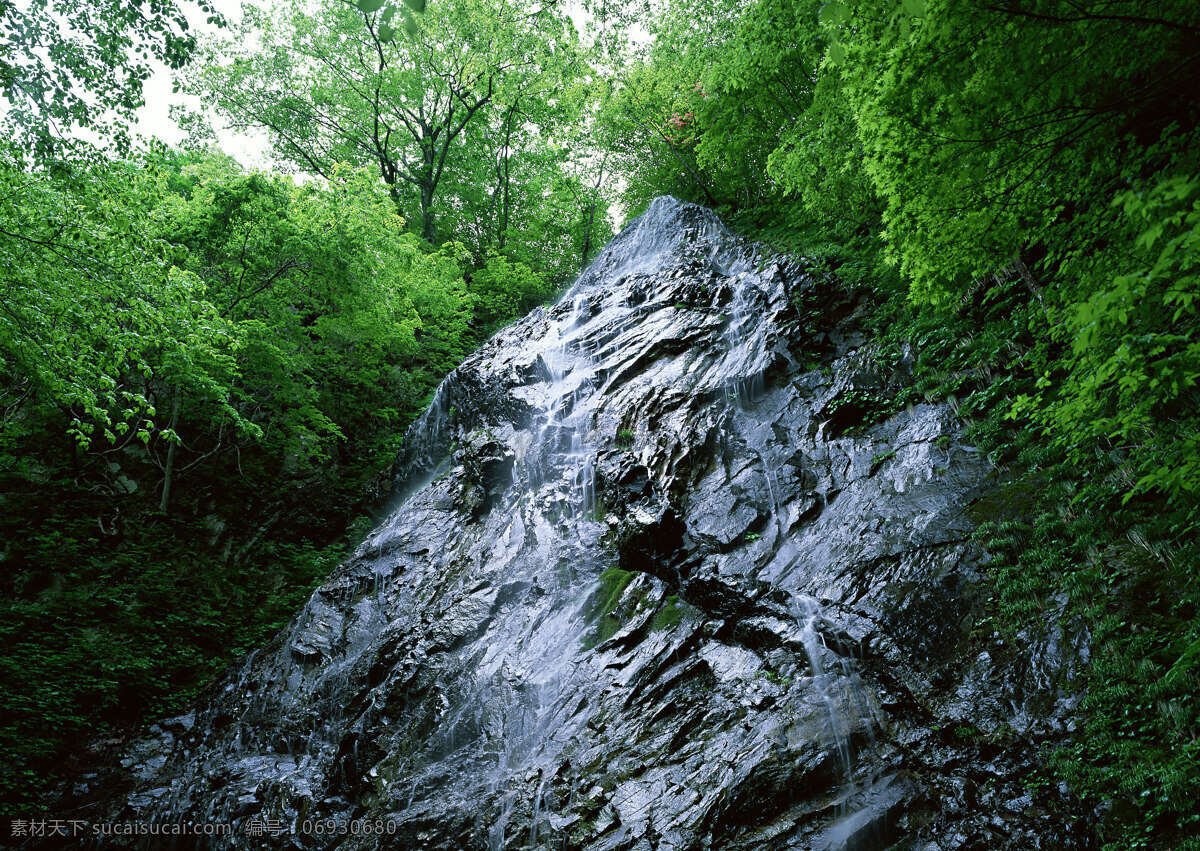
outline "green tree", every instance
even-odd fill
[[[575,84],[546,94],[526,93],[493,113],[493,122],[479,122],[467,128],[450,160],[442,182],[443,195],[458,213],[446,221],[446,234],[468,247],[476,264],[484,264],[490,252],[505,254],[535,270],[556,290],[570,283],[584,263],[584,250],[594,253],[596,244],[611,235],[606,218],[604,154],[597,155],[583,120],[592,108],[595,87],[572,73]]]
[[[485,265],[471,273],[470,290],[476,295],[481,306],[477,313],[484,334],[491,333],[508,320],[524,315],[539,304],[545,301],[552,291],[544,279],[523,263],[511,261],[503,255],[493,252],[488,256]]]
[[[69,184],[8,164],[0,170],[0,254],[5,262],[0,281],[0,353],[3,359],[4,428],[12,425],[35,398],[58,406],[69,420],[69,431],[83,450],[96,443],[120,447],[135,439],[144,443],[163,433],[151,384],[157,368],[166,368],[174,379],[230,419],[235,429],[254,429],[230,408],[231,381],[235,371],[234,353],[242,341],[237,329],[212,307],[202,280],[173,264],[174,250],[167,242],[149,236],[148,215],[157,193],[155,178],[131,166],[96,166]]]
[[[246,437],[226,433],[203,417],[192,424],[198,431],[189,451],[197,457],[246,452],[248,438],[278,463],[282,459],[302,476],[330,459],[341,442],[352,439],[358,475],[368,475],[394,441],[390,430],[416,413],[433,384],[464,354],[472,338],[467,325],[474,306],[462,280],[457,258],[447,252],[429,253],[415,236],[406,233],[387,193],[369,173],[336,166],[327,185],[294,186],[284,178],[245,173],[208,159],[183,167],[155,213],[155,227],[187,250],[183,265],[202,280],[218,314],[234,324],[244,342],[239,352],[235,407],[245,420],[256,424],[262,435]],[[170,470],[170,449],[163,449],[160,466]],[[191,406],[193,419],[210,409],[202,404]],[[172,400],[176,391],[165,386],[163,391]]]
[[[694,144],[695,124],[686,109],[680,110],[680,103],[696,86],[695,75],[680,72],[680,68],[671,60],[657,61],[664,51],[659,51],[654,55],[644,55],[630,63],[601,100],[598,124],[600,138],[609,151],[627,187],[623,194],[627,210],[636,210],[658,194],[671,194],[684,199],[720,207],[720,201],[714,193],[713,182],[697,162]]]
[[[307,172],[327,176],[338,162],[348,162],[378,169],[399,209],[420,224],[420,234],[431,243],[438,237],[436,218],[443,178],[467,129],[485,123],[493,134],[509,135],[517,128],[514,113],[536,101],[552,101],[574,61],[576,37],[571,23],[552,6],[528,7],[518,2],[486,3],[475,0],[444,0],[412,20],[410,36],[393,38],[387,9],[365,12],[339,1],[314,9],[300,1],[282,5],[272,14],[248,11],[235,38],[212,47],[214,59],[197,72],[194,87],[237,127],[265,127],[281,160]]]
[[[175,70],[184,67],[195,53],[196,43],[181,5],[170,0],[130,3],[119,0],[33,0],[29,3],[7,2],[0,5],[0,92],[8,101],[8,109],[0,123],[7,137],[14,140],[38,162],[62,157],[78,144],[75,135],[81,130],[93,130],[103,138],[113,137],[123,151],[129,149],[128,125],[143,102],[142,88],[157,61]],[[219,14],[207,0],[198,0],[197,5],[211,23],[223,23]]]
[[[603,115],[606,136],[631,187],[630,196],[643,200],[665,191],[732,212],[780,203],[778,175],[769,168],[769,160],[785,139],[794,137],[809,116],[823,43],[816,17],[774,0],[735,7],[689,2],[668,3],[651,27],[656,41],[619,75]]]
[[[338,167],[329,180],[297,186],[285,178],[244,173],[226,157],[158,152],[129,164],[91,165],[79,186],[13,168],[0,186],[0,251],[6,260],[0,284],[0,398],[5,416],[0,436],[0,577],[5,589],[0,648],[0,757],[9,769],[0,781],[0,799],[26,807],[45,806],[68,753],[80,753],[91,739],[134,729],[145,713],[161,716],[190,698],[208,677],[280,626],[361,531],[403,430],[442,378],[476,342],[472,329],[475,299],[463,282],[460,248],[436,252],[405,229],[385,188],[372,173]]]
[[[846,56],[838,68],[826,67],[844,81],[836,93],[850,103],[865,168],[885,206],[884,218],[892,254],[924,299],[936,298],[966,281],[1012,264],[1016,252],[1028,252],[1027,265],[1044,256],[1052,243],[1071,244],[1082,234],[1063,234],[1075,217],[1093,207],[1107,208],[1117,192],[1159,171],[1179,153],[1178,140],[1195,126],[1196,51],[1200,14],[1192,4],[1154,2],[1132,9],[1127,4],[1058,2],[982,5],[964,0],[941,0],[912,6],[919,18],[871,8],[838,3],[826,17]],[[1158,144],[1166,131],[1177,139],[1174,148]]]

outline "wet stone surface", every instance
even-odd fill
[[[394,468],[399,505],[276,638],[210,691],[194,713],[131,749],[127,762],[136,790],[112,804],[112,818],[232,822],[236,838],[211,841],[214,847],[263,847],[243,829],[254,820],[277,822],[284,832],[267,843],[280,848],[523,849],[1057,849],[1090,847],[1068,790],[1030,786],[1040,747],[1066,731],[1079,697],[1070,694],[1085,642],[1065,621],[1008,646],[978,626],[989,558],[972,539],[967,507],[993,489],[993,473],[948,407],[925,404],[877,418],[862,398],[885,404],[905,381],[904,368],[882,371],[855,325],[853,298],[808,275],[802,263],[760,253],[700,208],[661,198],[615,239],[563,300],[505,329],[447,378],[429,411],[411,429]],[[392,830],[382,838],[360,832],[334,837],[305,834],[305,826],[327,818]],[[804,330],[798,303],[824,316],[820,331]]]

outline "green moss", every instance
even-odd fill
[[[769,668],[762,668],[755,675],[756,678],[766,679],[767,681],[785,688],[790,686],[791,680],[783,675],[779,672]]]
[[[619,631],[625,620],[618,611],[623,596],[627,588],[636,577],[637,573],[613,567],[602,572],[598,581],[598,587],[593,593],[588,615],[592,623],[591,629],[584,635],[583,642],[585,648],[590,649],[609,639]],[[631,603],[634,609],[640,601],[640,596]]]
[[[591,649],[613,637],[620,629],[622,625],[619,619],[609,615],[601,617],[594,625],[591,631],[585,636],[584,645],[587,649]]]
[[[602,616],[612,613],[616,608],[624,591],[637,574],[633,572],[614,567],[606,570],[599,576],[600,590],[602,602],[598,614]]]
[[[889,450],[878,454],[873,457],[871,462],[873,467],[893,458],[897,455],[894,450]]]
[[[671,595],[666,598],[663,605],[655,615],[651,623],[651,631],[659,631],[670,629],[680,624],[683,618],[683,612],[677,595]]]
[[[1025,515],[1036,505],[1041,491],[1045,484],[1039,477],[1025,477],[1002,485],[967,508],[967,517],[977,524],[997,523],[1016,519]]]

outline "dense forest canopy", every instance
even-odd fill
[[[247,8],[238,25],[198,41],[184,11],[225,23],[209,3],[40,0],[0,6],[0,86],[7,103],[0,149],[0,571],[5,587],[0,705],[0,791],[12,805],[40,807],[85,759],[62,760],[183,704],[215,672],[277,627],[372,521],[399,438],[447,371],[494,330],[563,290],[611,234],[610,206],[635,214],[655,195],[672,194],[716,208],[741,230],[803,256],[864,298],[880,361],[916,353],[916,386],[879,408],[952,397],[1021,508],[983,519],[978,533],[993,553],[994,629],[1015,633],[1036,626],[1047,607],[1065,606],[1089,627],[1094,647],[1083,726],[1031,784],[1067,780],[1081,797],[1113,803],[1098,831],[1110,847],[1176,847],[1196,832],[1200,786],[1198,522],[1200,518],[1200,346],[1196,265],[1200,242],[1200,5],[1184,0],[860,0],[592,4],[572,15],[552,2],[445,0],[290,2]],[[181,150],[134,138],[129,125],[155,62],[180,73],[180,85],[228,126],[265,131],[279,172],[248,172],[199,130]]]

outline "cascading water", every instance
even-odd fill
[[[175,724],[168,756],[146,769],[119,817],[149,822],[214,819],[232,825],[236,838],[212,846],[261,847],[246,831],[257,822],[281,826],[278,848],[392,848],[448,851],[538,848],[633,851],[706,847],[743,851],[882,848],[895,839],[950,835],[929,803],[954,791],[943,770],[947,758],[912,719],[971,713],[986,703],[966,685],[981,662],[956,662],[982,556],[961,511],[989,474],[980,454],[942,448],[961,431],[950,410],[926,404],[854,433],[830,435],[825,414],[867,369],[850,326],[811,336],[792,303],[817,285],[798,267],[731,236],[709,211],[660,198],[612,242],[563,299],[503,330],[443,381],[429,410],[410,428],[395,466],[396,510],[311,598],[294,622],[209,694],[196,714]],[[994,830],[994,813],[963,805],[955,818],[975,831]],[[818,346],[826,370],[805,372],[800,348]],[[1011,720],[997,700],[994,720],[971,718],[996,730]],[[1026,839],[1038,830],[1032,817],[1010,832]],[[821,290],[833,309],[848,306],[835,290]]]
[[[833,851],[850,848],[883,847],[888,825],[874,823],[880,816],[869,799],[881,780],[879,773],[869,768],[872,763],[863,757],[875,757],[875,732],[878,722],[878,715],[864,687],[854,661],[843,650],[830,650],[824,631],[825,610],[818,600],[803,594],[792,597],[791,608],[809,666],[812,687],[825,713],[822,731],[836,759],[836,772],[841,784],[835,793],[837,821],[826,830],[823,838],[825,846]],[[860,765],[868,766],[867,772],[858,772]]]
[[[793,600],[793,611],[810,668],[814,689],[826,713],[824,729],[828,736],[830,744],[836,755],[838,772],[846,783],[850,782],[853,766],[851,735],[851,726],[857,719],[849,712],[834,690],[833,675],[826,669],[825,658],[828,651],[824,638],[818,627],[824,611],[817,600],[804,595],[798,595]]]

